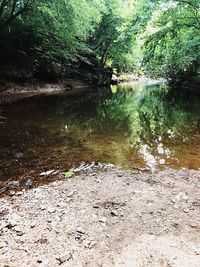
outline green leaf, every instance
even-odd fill
[[[64,171],[65,178],[70,178],[75,174],[73,172],[69,171],[65,172]]]

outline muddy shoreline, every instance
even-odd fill
[[[147,266],[198,267],[200,263],[200,227],[199,223],[200,209],[199,189],[200,185],[200,171],[186,170],[175,171],[170,169],[151,173],[125,171],[118,169],[104,172],[90,174],[79,174],[67,179],[56,181],[50,184],[28,190],[23,190],[15,194],[0,199],[0,234],[1,238],[0,247],[0,266],[20,266],[64,266],[68,267],[97,266],[115,267],[122,266],[128,267],[133,266],[142,267]]]
[[[39,82],[33,83],[29,83],[19,84],[12,82],[5,82],[5,84],[0,86],[0,106],[4,106],[4,105],[12,103],[22,99],[27,98],[38,95],[52,95],[64,93],[65,94],[75,94],[78,92],[83,91],[89,88],[92,88],[92,86],[78,80],[73,80],[69,79],[67,80],[63,80],[56,83]]]

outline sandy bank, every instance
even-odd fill
[[[124,172],[120,170],[115,171],[86,174],[81,174],[65,180],[56,181],[51,184],[19,192],[12,196],[8,196],[0,199],[0,234],[1,238],[0,245],[0,266],[60,266],[102,266],[106,267],[119,266],[135,266],[139,267],[150,266],[194,267],[200,266],[200,197],[199,193],[200,185],[200,171],[182,170],[178,171],[168,170],[153,173],[131,172]]]

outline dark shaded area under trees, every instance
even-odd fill
[[[11,80],[15,82],[34,81],[40,80],[51,82],[56,82],[60,79],[79,79],[89,84],[108,85],[111,81],[112,72],[142,74],[155,78],[165,77],[172,86],[180,85],[198,88],[200,77],[200,0],[174,0],[170,1],[162,0],[141,1],[125,0],[92,0],[88,1],[70,0],[50,1],[44,0],[0,0],[0,79],[2,84],[5,80]]]

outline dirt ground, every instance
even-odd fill
[[[21,267],[30,266],[47,266],[80,267],[84,266],[93,267],[99,266],[106,267],[137,267],[154,266],[187,267],[200,267],[200,171],[186,170],[175,171],[169,169],[164,171],[149,173],[144,173],[140,171],[128,172],[117,170],[106,172],[80,174],[68,179],[59,180],[47,185],[14,193],[0,199],[0,266]]]

